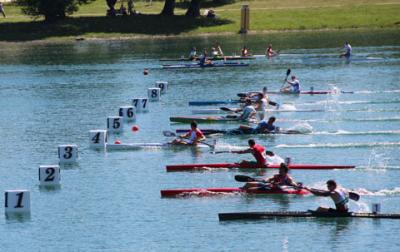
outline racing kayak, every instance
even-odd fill
[[[254,133],[241,131],[237,129],[226,130],[208,129],[201,129],[202,133],[205,135],[219,134],[238,135],[261,135],[280,134],[306,134],[302,132],[297,130],[289,130],[279,129],[279,131],[273,131],[261,133]],[[187,133],[191,130],[187,129],[178,129],[177,128],[176,133]]]
[[[192,68],[209,68],[228,67],[246,67],[250,65],[246,63],[232,62],[228,62],[230,63],[226,63],[210,64],[201,66],[200,64],[186,64],[168,65],[162,65],[162,68],[165,69],[173,69]]]
[[[280,165],[278,164],[274,164],[261,167],[248,164],[228,163],[215,163],[213,164],[187,164],[167,165],[165,169],[169,172],[188,171],[198,170],[219,169],[279,169]],[[317,170],[340,169],[352,169],[356,166],[346,165],[332,165],[310,164],[290,164],[286,166],[290,169],[296,169]]]
[[[239,120],[237,116],[189,116],[176,116],[174,117],[170,117],[170,122],[187,123],[192,123],[190,122],[195,121],[198,123],[215,123],[234,122],[244,122],[241,120]]]
[[[226,56],[222,57],[216,57],[206,58],[213,61],[218,60],[249,60],[256,59],[256,57],[252,56]],[[201,59],[199,58],[191,59],[182,57],[180,58],[163,58],[159,60],[162,61],[198,61]]]
[[[268,109],[264,111],[257,111],[257,113],[261,114],[265,112],[266,113],[281,113],[290,112],[288,113],[297,112],[324,112],[327,110],[321,109]],[[224,110],[223,110],[219,108],[210,108],[208,109],[196,109],[192,110],[192,114],[224,114],[228,113],[229,114],[233,114],[235,113],[234,110],[238,108],[227,108],[232,110],[233,111]]]
[[[323,212],[310,211],[298,211],[276,212],[248,212],[226,213],[219,213],[218,215],[220,221],[239,220],[254,220],[272,218],[291,218],[295,217],[307,218],[311,217],[318,218],[371,218],[376,219],[380,218],[385,219],[400,219],[400,214],[392,214],[368,213],[359,213],[351,212],[345,213]]]
[[[178,148],[182,147],[199,148],[211,148],[208,145],[199,143],[200,144],[194,145],[173,144],[171,143],[141,143],[115,144],[107,143],[106,145],[106,149],[109,150],[136,150],[146,148]]]
[[[306,190],[302,189],[296,189],[289,187],[283,188],[279,188],[263,189],[253,190],[250,192],[240,188],[235,187],[231,188],[202,188],[180,189],[174,189],[160,190],[161,197],[167,197],[190,196],[210,196],[227,193],[232,193],[255,194],[288,194],[303,195],[310,194],[310,192]]]
[[[236,104],[244,102],[244,101],[237,99],[230,99],[228,100],[207,101],[189,101],[189,106],[206,106],[211,105],[228,104]]]
[[[352,94],[355,92],[351,91],[333,90],[314,90],[312,86],[309,91],[291,92],[283,92],[279,90],[273,91],[267,91],[268,94],[286,94],[293,95],[306,94],[313,95],[332,94],[340,94],[338,93],[347,94]],[[245,97],[250,93],[263,93],[260,91],[256,91],[254,92],[250,92],[240,93],[236,94],[240,97]]]

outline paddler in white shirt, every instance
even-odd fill
[[[349,197],[347,192],[343,189],[338,187],[337,183],[333,180],[328,180],[327,183],[326,181],[328,190],[321,190],[305,187],[303,188],[318,196],[331,197],[335,204],[335,209],[332,208],[320,207],[315,211],[319,212],[331,212],[336,213],[338,212],[343,213],[347,213],[348,211],[348,205]]]
[[[352,48],[350,44],[346,41],[343,47],[344,51],[345,49],[344,53],[343,53],[338,57],[344,57],[348,58],[350,57],[352,52]]]
[[[176,139],[171,143],[173,144],[192,145],[196,145],[202,141],[204,141],[206,138],[199,128],[197,128],[197,124],[194,120],[192,123],[191,121],[191,130],[187,133],[180,136],[181,137]]]
[[[281,92],[288,93],[300,93],[300,81],[295,77],[297,76],[293,75],[291,77],[291,81],[288,80],[287,83],[290,85],[281,89]]]
[[[245,106],[242,113],[238,118],[239,120],[246,121],[256,120],[257,111],[256,110],[252,104],[252,102],[250,99],[246,99],[245,102]]]
[[[193,47],[190,52],[189,55],[189,59],[192,60],[196,60],[198,58],[197,51],[196,47]]]

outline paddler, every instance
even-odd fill
[[[281,89],[281,92],[292,93],[300,93],[300,81],[295,77],[297,76],[293,75],[291,77],[291,81],[287,80],[286,82],[290,85],[286,87],[285,87]]]
[[[269,178],[265,179],[261,182],[247,182],[242,188],[248,191],[254,190],[258,190],[262,189],[267,190],[275,187],[286,186],[290,186],[297,187],[299,186],[288,173],[289,169],[285,163],[280,163],[279,173]]]
[[[250,148],[243,150],[235,151],[231,151],[231,153],[242,154],[251,153],[257,161],[251,161],[243,160],[239,163],[241,164],[245,164],[260,167],[264,167],[266,164],[266,158],[265,149],[262,145],[256,144],[254,139],[248,139],[248,144]]]
[[[266,56],[270,57],[277,56],[275,55],[279,54],[272,49],[272,44],[269,44],[267,49],[266,52]]]
[[[277,127],[273,124],[276,120],[277,119],[273,116],[271,116],[268,120],[268,121],[263,120],[254,128],[251,127],[246,125],[241,125],[240,124],[239,129],[233,130],[232,133],[247,134],[263,134],[267,133],[278,132],[279,131],[279,127]]]
[[[241,55],[242,57],[246,57],[249,56],[249,50],[245,45],[241,50]]]
[[[320,190],[306,187],[302,187],[305,189],[318,196],[331,197],[331,198],[334,202],[336,207],[335,209],[332,208],[320,207],[315,211],[320,212],[336,212],[347,213],[348,211],[348,205],[349,197],[347,191],[342,188],[338,188],[338,186],[335,180],[329,180],[326,182],[328,190]]]
[[[212,62],[212,61],[207,58],[207,54],[208,55],[206,50],[205,49],[203,53],[200,57],[200,60],[199,65],[202,67],[210,65],[214,64]]]
[[[218,54],[217,56],[218,56],[222,57],[224,54],[219,43],[217,42],[216,42],[214,47],[215,47],[216,50]]]
[[[350,57],[352,52],[352,48],[350,44],[348,44],[350,43],[346,41],[343,47],[344,51],[339,57],[344,57],[348,58]]]
[[[252,102],[250,99],[246,99],[245,102],[245,106],[242,113],[238,118],[239,120],[246,121],[256,120],[257,111],[256,110],[252,104]]]
[[[192,48],[189,54],[189,59],[192,60],[196,60],[198,58],[197,51],[196,47],[192,47]]]
[[[179,136],[181,137],[176,139],[171,143],[173,144],[192,145],[196,145],[202,141],[204,141],[206,138],[200,129],[198,129],[197,124],[194,120],[192,123],[191,121],[191,130],[187,133]]]

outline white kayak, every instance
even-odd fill
[[[189,145],[174,144],[168,143],[128,143],[124,144],[124,143],[119,144],[111,143],[107,143],[106,145],[106,149],[109,150],[137,150],[145,148],[179,148],[183,147],[198,148],[210,148],[210,146],[205,144]]]
[[[326,110],[322,109],[269,109],[265,110],[265,113],[275,113],[302,112],[323,112]],[[222,110],[218,108],[211,108],[207,109],[196,109],[192,110],[192,114],[235,114],[235,112]],[[264,112],[262,111],[257,111],[257,113],[261,114]],[[236,108],[231,108],[234,109]]]

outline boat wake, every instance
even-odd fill
[[[337,130],[339,131],[334,131],[330,132],[328,131],[314,132],[310,134],[317,135],[395,135],[400,134],[400,130],[396,130],[380,131],[368,131],[354,132],[342,130]]]
[[[278,148],[363,148],[384,147],[395,147],[400,146],[400,142],[370,142],[366,143],[323,143],[303,144],[297,144],[293,145],[285,144],[281,144],[274,147]]]
[[[396,187],[392,189],[383,189],[376,191],[370,191],[364,188],[360,188],[352,190],[353,191],[363,196],[395,196],[400,195],[400,187]]]
[[[400,117],[377,117],[375,118],[348,118],[334,119],[336,118],[328,119],[279,119],[276,121],[287,122],[310,122],[329,123],[341,121],[344,122],[348,121],[359,122],[370,122],[379,121],[383,122],[388,121],[400,121]]]

